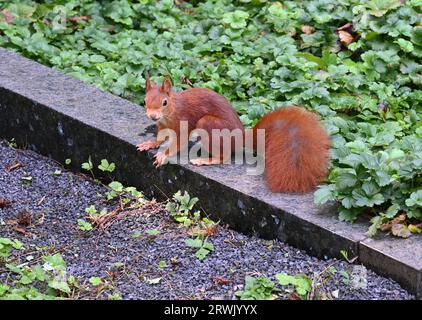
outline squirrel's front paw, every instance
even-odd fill
[[[146,141],[146,142],[138,144],[137,146],[137,150],[140,151],[145,151],[150,149],[154,149],[158,147],[159,145],[157,141]]]
[[[158,152],[155,156],[154,155],[155,159],[154,163],[153,163],[156,167],[157,168],[167,163],[168,162],[168,158],[166,154],[163,152]]]

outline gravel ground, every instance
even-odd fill
[[[411,295],[392,280],[380,277],[368,269],[366,275],[367,287],[358,289],[352,285],[354,272],[362,268],[339,260],[320,260],[279,241],[268,241],[243,235],[218,225],[216,234],[209,239],[216,249],[201,262],[195,256],[195,251],[183,243],[188,236],[185,229],[176,224],[160,204],[149,203],[144,208],[128,213],[124,219],[117,221],[105,231],[82,232],[75,221],[86,216],[84,209],[93,204],[100,208],[106,206],[103,199],[106,188],[86,177],[68,172],[53,161],[30,151],[14,150],[4,142],[0,142],[0,197],[12,200],[11,205],[0,210],[0,236],[18,239],[25,243],[60,250],[68,266],[68,272],[84,282],[91,276],[98,276],[113,284],[113,291],[120,292],[123,299],[233,299],[235,291],[242,289],[246,275],[264,275],[272,278],[277,273],[297,274],[304,273],[312,277],[332,266],[338,271],[330,278],[329,273],[323,271],[318,292],[332,297],[342,299],[414,299]],[[17,227],[6,222],[15,219],[21,211],[31,212],[34,220],[24,233],[15,231]],[[156,236],[133,237],[137,233],[145,234],[147,229],[157,229],[161,232]],[[17,159],[23,166],[9,172],[4,169]],[[348,271],[352,281],[346,285],[341,271]],[[107,298],[106,289],[102,294],[80,297],[85,298]],[[22,183],[22,176],[32,176],[32,184]],[[159,268],[159,261],[166,261],[167,268]],[[160,278],[159,283],[151,284],[148,280]],[[62,175],[54,175],[55,170],[62,170]],[[286,299],[287,294],[281,296]]]

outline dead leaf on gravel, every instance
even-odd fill
[[[23,166],[23,165],[19,160],[15,160],[15,161],[8,165],[5,169],[6,172],[9,172],[19,168]]]
[[[207,237],[216,235],[218,231],[217,226],[218,225],[211,225],[209,226],[205,227],[207,228],[194,227],[188,230],[187,233],[190,236],[202,236]]]
[[[290,293],[292,294],[288,295],[287,299],[290,300],[302,300],[300,296],[299,295],[295,293]]]
[[[301,27],[302,32],[308,35],[314,33],[315,29],[314,27],[306,25],[305,25]]]
[[[19,212],[17,216],[17,220],[19,225],[25,226],[29,226],[31,224],[32,220],[32,213],[29,212],[25,210],[20,212]]]
[[[170,260],[170,263],[174,266],[176,266],[179,262],[176,257],[172,257]]]
[[[18,226],[13,229],[17,232],[25,235],[28,234],[27,230],[23,227],[18,227]]]
[[[226,285],[231,283],[232,281],[221,276],[215,276],[213,279],[214,283],[217,285]]]
[[[7,199],[3,198],[0,198],[0,209],[3,208],[4,208],[10,205],[11,203],[11,201]]]
[[[16,225],[18,224],[18,220],[14,219],[7,219],[6,221],[5,219],[5,224],[8,225]]]
[[[44,222],[45,214],[43,213],[41,213],[37,221],[37,225],[43,224]]]
[[[405,238],[407,238],[411,236],[411,232],[409,230],[406,225],[402,224],[394,224],[391,229],[392,234],[398,237]]]

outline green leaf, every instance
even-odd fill
[[[66,263],[62,257],[60,253],[56,253],[56,254],[48,256],[43,257],[43,261],[46,263],[50,264],[54,269],[59,270],[65,270],[66,268]]]
[[[49,280],[48,285],[49,287],[68,294],[72,291],[71,290],[69,286],[66,281],[54,280],[50,281]]]
[[[77,221],[79,228],[83,231],[88,231],[86,232],[93,230],[93,228],[92,224],[82,219],[77,219]]]
[[[399,39],[394,42],[396,43],[400,46],[403,51],[408,52],[412,52],[414,50],[414,46],[413,46],[412,42],[408,41],[404,39]]]
[[[151,236],[156,236],[161,233],[160,232],[160,231],[156,229],[148,229],[150,230],[146,230],[146,233]]]
[[[335,198],[334,190],[334,186],[332,185],[327,185],[319,188],[314,194],[314,202],[317,204],[323,204],[327,202],[327,201],[334,200]]]
[[[200,248],[195,254],[196,257],[201,261],[206,258],[206,257],[210,252],[210,251],[204,248]]]
[[[112,173],[115,169],[116,168],[114,163],[109,163],[106,159],[102,159],[101,162],[101,163],[98,167],[101,171],[105,172],[109,172]]]
[[[108,185],[113,191],[114,191],[118,193],[120,193],[124,191],[124,187],[123,186],[120,182],[114,181],[112,182]]]
[[[422,207],[422,189],[411,193],[410,197],[405,201],[405,202],[407,206],[411,207],[415,206]]]
[[[102,284],[102,279],[99,277],[91,277],[90,276],[89,281],[92,284],[90,285],[97,286],[98,286]]]
[[[84,163],[82,163],[82,169],[89,171],[91,171],[93,168],[93,164],[91,158],[91,156],[89,156],[88,161]]]
[[[196,248],[200,248],[202,247],[202,243],[203,243],[201,239],[197,238],[198,239],[187,239],[185,240],[185,244],[190,247]]]
[[[418,27],[414,27],[411,38],[411,41],[415,44],[419,46],[422,46],[422,26],[416,26]]]
[[[381,225],[383,220],[381,216],[377,216],[371,219],[371,223],[372,223],[367,232],[367,235],[370,237],[376,236],[375,235],[377,231]]]

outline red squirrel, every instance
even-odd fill
[[[316,115],[300,107],[285,107],[276,110],[264,116],[253,129],[255,149],[256,149],[256,129],[265,129],[265,173],[267,184],[272,192],[307,192],[312,190],[327,176],[329,161],[330,140],[323,126],[318,120]],[[211,90],[203,88],[192,88],[179,92],[173,92],[170,79],[165,79],[161,85],[154,84],[146,74],[146,91],[145,104],[147,116],[157,122],[157,130],[170,129],[179,132],[181,121],[187,121],[189,134],[195,129],[204,129],[211,135],[211,129],[245,130],[236,111],[224,97]],[[155,155],[154,165],[158,167],[166,163],[167,159],[187,147],[187,143],[177,139],[170,139],[169,147]],[[209,158],[190,159],[193,165],[209,165],[222,163],[226,161],[222,155],[216,157],[211,154]],[[157,140],[149,141],[136,145],[139,151],[147,150],[158,147],[165,141]],[[201,140],[201,143],[209,146],[208,150],[212,150],[210,142]],[[238,151],[232,145],[232,152]]]

